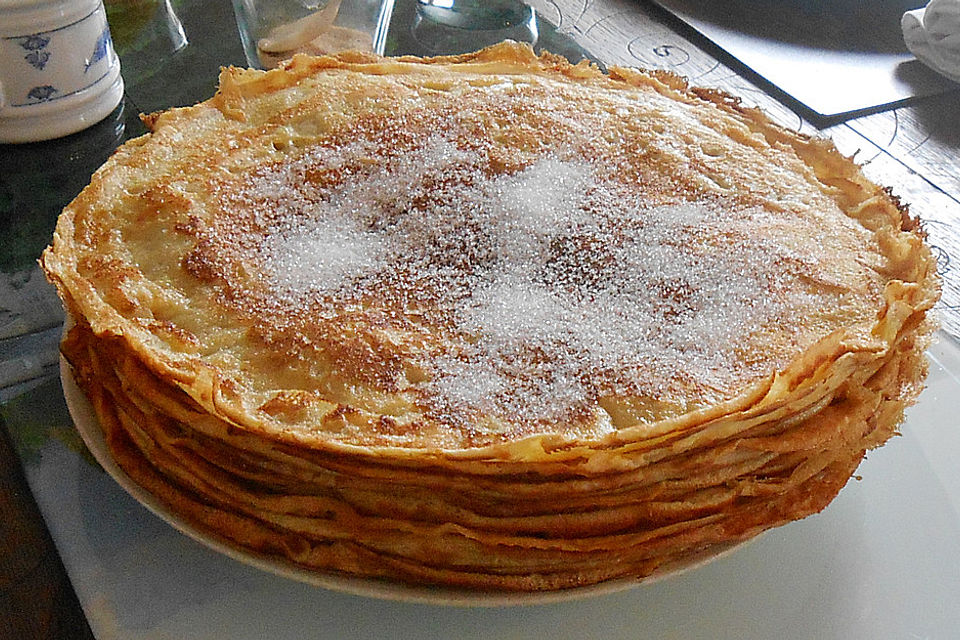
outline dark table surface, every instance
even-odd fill
[[[91,175],[123,141],[147,133],[138,115],[193,103],[212,95],[221,65],[246,65],[229,2],[161,2],[154,0],[125,0],[106,3],[114,42],[121,62],[126,91],[120,105],[103,121],[75,135],[53,141],[20,145],[0,145],[0,271],[6,278],[6,292],[19,298],[0,302],[0,356],[7,367],[0,418],[0,639],[13,640],[90,638],[94,637],[28,486],[18,456],[29,450],[32,433],[15,415],[24,393],[46,385],[57,395],[56,347],[63,319],[53,291],[42,281],[35,262],[50,238],[58,213],[89,181]],[[177,29],[192,36],[187,45],[175,50]]]
[[[35,262],[50,238],[59,211],[86,185],[93,171],[125,140],[146,133],[138,114],[194,103],[212,95],[220,66],[246,65],[229,2],[196,0],[107,0],[108,14],[126,85],[124,100],[106,120],[78,134],[50,142],[0,147],[0,275],[0,359],[4,374],[0,395],[0,639],[89,638],[91,632],[21,469],[45,439],[55,437],[82,451],[75,433],[70,432],[58,378],[56,347],[63,318],[54,292],[42,279]],[[960,87],[937,96],[844,121],[820,122],[693,31],[650,2],[531,1],[548,24],[543,24],[541,46],[577,59],[586,55],[604,64],[634,65],[658,61],[702,85],[720,87],[759,105],[787,126],[833,138],[843,152],[856,155],[874,181],[891,186],[923,219],[940,254],[945,286],[941,307],[946,335],[960,336],[960,275],[951,256],[960,257]],[[420,53],[400,28],[387,46],[394,52]],[[411,1],[398,2],[393,23],[406,24],[411,18]],[[186,36],[186,46],[176,49],[177,32]]]

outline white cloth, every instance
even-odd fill
[[[960,0],[932,0],[926,7],[906,12],[903,16],[901,22],[905,43],[910,52],[926,65],[955,82],[960,82]]]

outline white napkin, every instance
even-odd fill
[[[904,13],[901,22],[906,47],[922,62],[953,81],[960,82],[960,0],[932,0],[926,7]]]

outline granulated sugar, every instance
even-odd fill
[[[689,201],[650,207],[636,191],[600,174],[588,161],[560,152],[546,155],[517,173],[491,174],[483,150],[467,153],[439,133],[411,150],[375,164],[367,161],[372,142],[314,151],[292,165],[254,180],[243,196],[274,213],[256,256],[271,296],[294,317],[335,317],[338,306],[378,309],[378,313],[439,332],[440,346],[410,355],[431,377],[418,385],[434,415],[456,422],[487,412],[509,421],[547,421],[587,406],[604,394],[637,394],[655,397],[674,381],[694,380],[708,388],[722,389],[734,367],[749,367],[734,358],[738,338],[789,312],[788,284],[770,276],[798,257],[795,251],[777,243],[776,233],[758,234],[755,227],[769,224],[764,210]],[[335,167],[347,177],[318,186],[303,177],[318,166]]]
[[[369,272],[380,268],[382,246],[376,234],[357,229],[355,221],[348,218],[312,220],[308,223],[302,221],[287,228],[279,228],[269,235],[263,249],[270,265],[268,275],[272,288],[284,290],[287,296],[292,294],[298,298],[333,291]]]

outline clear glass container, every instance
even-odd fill
[[[394,0],[233,0],[233,5],[247,61],[252,67],[271,68],[297,53],[319,55],[348,50],[358,50],[383,54]]]
[[[458,54],[477,50],[507,40],[536,44],[538,39],[538,28],[534,9],[518,0],[417,0],[416,15],[411,29],[414,37],[421,46],[434,54]]]

